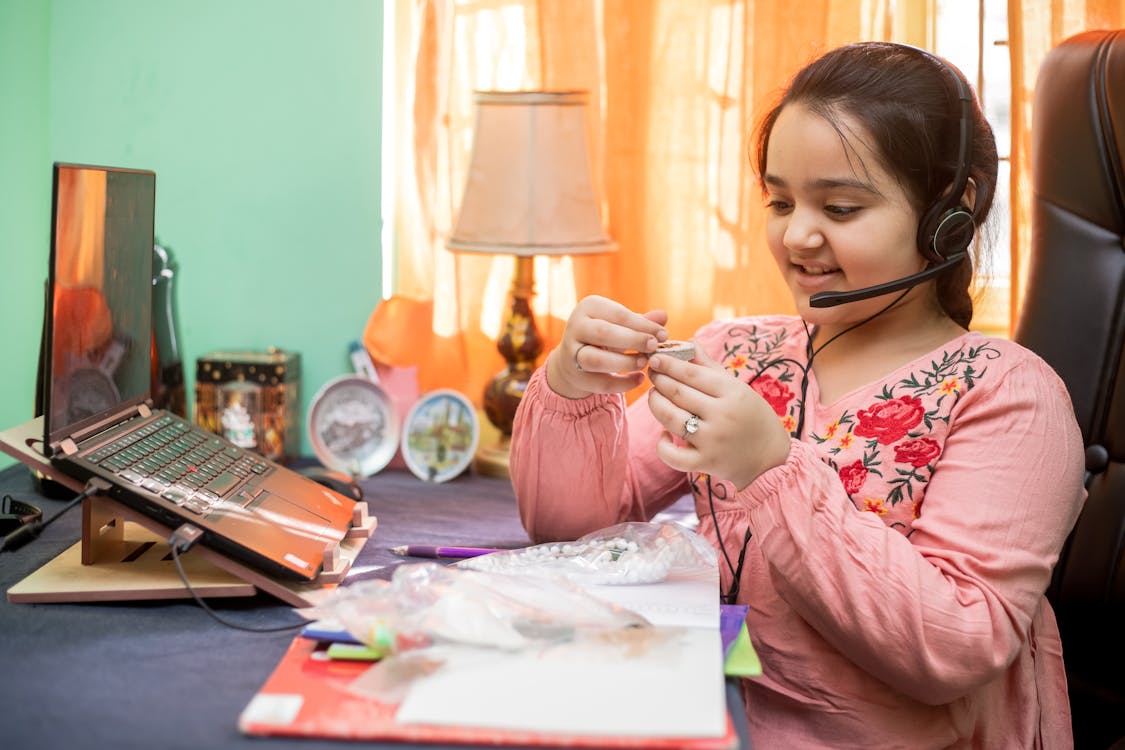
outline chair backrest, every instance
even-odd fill
[[[1089,497],[1058,564],[1048,595],[1058,616],[1068,673],[1077,742],[1084,730],[1102,732],[1089,746],[1125,735],[1125,362],[1122,357],[1125,331],[1125,30],[1084,32],[1061,43],[1048,54],[1039,70],[1034,101],[1031,162],[1033,182],[1030,271],[1021,315],[1013,337],[1049,362],[1067,384],[1087,449]]]

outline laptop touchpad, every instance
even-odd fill
[[[246,508],[263,519],[311,538],[322,538],[328,541],[338,541],[343,535],[332,530],[326,519],[278,495],[265,490]]]

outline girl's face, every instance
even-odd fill
[[[915,247],[919,215],[895,177],[884,169],[869,145],[871,137],[846,115],[839,120],[846,141],[826,119],[799,104],[789,104],[779,113],[769,138],[763,182],[767,193],[767,240],[773,256],[795,300],[799,314],[810,323],[824,325],[851,323],[872,315],[890,303],[899,293],[827,308],[811,308],[808,303],[811,294],[826,291],[848,291],[898,279],[921,270],[927,264]],[[926,298],[915,289],[897,310]],[[932,295],[932,282],[924,287]]]

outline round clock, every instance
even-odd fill
[[[335,378],[324,385],[312,399],[307,422],[309,438],[315,454],[324,466],[359,478],[371,476],[385,468],[395,455],[399,439],[399,422],[392,401],[379,385],[368,378],[356,375],[346,375]]]

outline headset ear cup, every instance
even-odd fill
[[[972,214],[962,205],[946,210],[939,206],[931,210],[920,223],[918,235],[918,248],[923,257],[934,263],[940,263],[956,255],[966,252],[974,236],[975,228]]]

